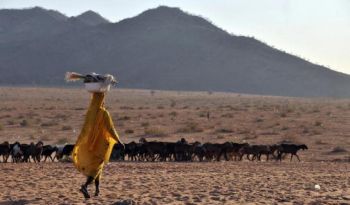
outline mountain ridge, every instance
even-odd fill
[[[45,85],[63,85],[63,75],[65,71],[72,70],[85,73],[94,72],[117,74],[121,87],[168,90],[215,91],[222,91],[269,95],[298,96],[317,96],[350,97],[350,76],[310,62],[272,47],[263,42],[251,37],[233,35],[214,25],[208,20],[185,12],[178,8],[162,6],[142,12],[137,16],[114,23],[102,23],[91,25],[78,21],[71,23],[72,17],[64,21],[64,26],[59,27],[57,22],[58,32],[47,35],[40,39],[30,39],[19,41],[6,41],[0,34],[0,41],[5,47],[0,48],[0,61],[4,62],[0,67],[0,71],[5,74],[7,80],[1,80],[0,84],[18,84],[16,78],[20,78],[22,83]],[[38,78],[30,73],[40,73],[44,77]],[[25,70],[32,71],[25,74]],[[44,32],[38,36],[47,34]]]

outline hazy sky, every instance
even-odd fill
[[[183,10],[193,14],[200,15],[210,19],[213,23],[231,33],[238,35],[252,36],[267,43],[275,47],[300,56],[315,63],[328,66],[333,69],[342,72],[350,74],[350,0],[180,0],[82,0],[0,0],[0,8],[21,8],[39,6],[50,9],[55,9],[69,16],[77,15],[87,10],[93,10],[99,13],[106,18],[114,22],[118,21],[125,18],[134,16],[147,9],[156,7],[160,5],[179,7]]]

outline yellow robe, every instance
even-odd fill
[[[73,150],[72,156],[75,167],[81,172],[85,175],[95,178],[100,176],[104,164],[108,163],[114,144],[119,142],[119,138],[117,133],[114,127],[113,122],[108,112],[104,107],[104,93],[93,93],[90,105],[86,115],[85,121],[84,125]]]

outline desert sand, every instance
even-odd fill
[[[256,144],[271,144],[285,141],[308,144],[309,150],[299,152],[302,162],[285,160],[281,163],[273,161],[250,162],[242,161],[192,163],[158,162],[149,163],[129,162],[111,162],[105,168],[102,179],[100,196],[85,201],[78,188],[85,180],[84,176],[77,172],[71,163],[49,162],[36,164],[32,163],[0,163],[0,204],[113,204],[127,200],[140,204],[342,204],[350,204],[350,165],[349,161],[350,141],[350,99],[314,98],[310,99],[203,92],[181,92],[117,89],[108,93],[106,105],[112,116],[119,134],[124,142],[137,141],[141,136],[150,140],[175,141],[184,136],[188,141],[215,142],[235,141]],[[54,144],[74,143],[81,128],[89,101],[89,94],[82,89],[44,88],[22,88],[0,87],[0,142],[5,141],[35,142],[42,140],[46,144]],[[94,189],[92,185],[89,190],[93,194]],[[316,189],[314,185],[319,185],[321,189]]]

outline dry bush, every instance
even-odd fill
[[[53,118],[66,120],[68,117],[67,115],[63,114],[56,114]]]
[[[164,106],[159,105],[158,107],[157,105],[157,109],[164,109]]]
[[[265,120],[261,118],[257,118],[256,117],[255,122],[260,123],[258,122],[263,122]]]
[[[284,126],[280,129],[283,130],[288,130],[290,128],[288,126]]]
[[[341,154],[349,152],[345,149],[345,148],[337,146],[338,147],[334,147],[329,153],[330,154]]]
[[[202,117],[207,117],[208,112],[200,112],[198,115],[198,116],[204,118]]]
[[[323,122],[317,121],[313,124],[316,126],[321,126],[323,124],[321,123]]]
[[[169,116],[176,117],[177,116],[177,112],[173,111],[174,112],[170,112],[169,115]]]
[[[134,132],[135,131],[131,129],[127,129],[123,132],[125,132],[125,134],[133,134]]]
[[[69,141],[67,137],[65,137],[58,139],[56,142],[56,144],[65,144],[69,142],[67,141]]]
[[[177,130],[177,132],[182,133],[188,133],[201,132],[204,130],[197,124],[199,123],[193,122],[188,122],[185,126]]]
[[[42,127],[49,127],[58,125],[59,124],[55,121],[48,121],[50,122],[45,122],[40,125]]]
[[[309,129],[306,127],[304,127],[302,133],[305,134],[310,133]]]
[[[220,128],[215,131],[218,133],[233,133],[234,131],[232,129],[226,128]]]
[[[319,139],[320,140],[316,140],[315,143],[317,145],[325,145],[329,144],[325,142]]]
[[[74,129],[69,125],[65,125],[61,127],[63,128],[61,130],[65,131]]]
[[[30,124],[28,120],[24,119],[20,122],[20,126],[24,127],[28,127]]]
[[[15,124],[14,120],[8,120],[7,123],[9,125],[15,125],[16,123]]]
[[[231,113],[226,113],[222,115],[221,116],[221,117],[228,118],[232,118],[235,116]]]
[[[134,108],[130,106],[121,106],[120,109],[123,110],[134,110]]]
[[[316,108],[313,108],[312,113],[316,113],[320,112],[320,110],[317,106]]]
[[[0,117],[0,119],[2,119],[11,117],[11,115],[7,114],[8,115],[4,115]]]
[[[173,108],[176,106],[176,101],[175,100],[171,100],[170,107]]]
[[[49,107],[45,108],[45,110],[55,110],[57,108],[54,106]]]
[[[121,121],[126,121],[131,119],[132,118],[128,116],[124,116],[117,119]]]
[[[39,114],[32,112],[30,112],[26,114],[27,117],[31,119],[37,116],[39,116]]]
[[[0,125],[0,130],[1,132],[4,128],[4,127],[1,123]]]
[[[150,128],[146,128],[144,132],[145,135],[158,136],[156,137],[164,136],[165,134],[165,132],[161,129],[158,127],[148,127]]]
[[[142,125],[140,126],[145,127],[149,127],[150,123],[148,122],[144,122],[140,124]]]
[[[258,135],[246,135],[241,139],[244,140],[254,140],[258,138]]]
[[[247,129],[238,129],[237,132],[237,134],[247,134],[251,132]]]
[[[320,135],[323,133],[319,130],[312,130],[311,134],[314,135]]]

